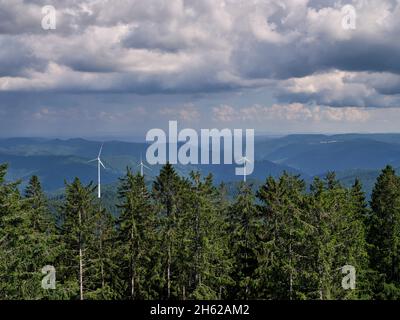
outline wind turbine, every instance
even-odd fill
[[[240,159],[239,162],[244,164],[244,168],[242,169],[244,169],[243,176],[244,181],[246,184],[246,180],[247,174],[246,173],[247,163],[251,163],[251,161],[246,157],[244,157]]]
[[[101,196],[101,165],[105,170],[106,168],[102,162],[100,158],[102,152],[103,146],[105,144],[102,144],[97,158],[89,161],[90,162],[92,162],[97,161],[98,167],[98,197],[100,200]]]
[[[144,174],[144,168],[145,168],[151,171],[151,169],[143,163],[142,157],[141,155],[141,160],[139,166],[138,164],[138,168],[140,165],[141,171],[141,176],[145,175]]]

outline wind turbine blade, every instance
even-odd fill
[[[143,164],[143,167],[151,171],[153,170],[147,166]]]
[[[98,156],[98,158],[100,158],[102,151],[104,143],[101,145],[101,146]]]
[[[88,163],[92,162],[97,161],[97,159],[93,159],[93,160],[88,161]]]
[[[238,160],[239,163],[247,164],[245,163],[251,163],[251,161],[246,157],[244,157]]]
[[[106,169],[106,168],[100,159],[99,158],[99,162],[104,169]]]

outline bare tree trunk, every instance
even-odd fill
[[[132,221],[131,232],[131,255],[132,253],[131,260],[131,298],[134,299],[135,299],[135,264],[134,250],[133,244],[134,240],[134,232],[133,223]]]
[[[289,249],[289,260],[290,270],[289,281],[290,285],[289,292],[289,299],[292,300],[293,298],[293,278],[292,261],[292,242],[291,244],[292,238],[292,231],[290,228],[290,232]]]
[[[135,277],[134,272],[132,272],[131,281],[131,295],[132,299],[135,299]]]
[[[167,272],[167,296],[169,300],[170,298],[170,293],[171,285],[170,274],[171,256],[171,249],[169,244],[168,251],[168,255]]]
[[[323,279],[322,281],[323,277],[323,273],[322,268],[323,267],[319,266],[319,279],[320,277],[319,284],[319,299],[322,300],[323,300],[324,297],[323,292]],[[321,261],[320,264],[321,266]]]
[[[84,300],[83,289],[83,259],[82,240],[82,235],[80,230],[79,232],[79,275],[80,293],[80,300]],[[79,211],[79,225],[81,229],[82,223],[82,214],[80,210]]]
[[[83,261],[83,254],[82,249],[80,244],[79,253],[79,273],[80,291],[80,300],[82,300],[84,299],[83,294]]]
[[[246,223],[245,238],[245,249],[246,247],[245,256],[245,269],[248,270],[248,253],[247,255],[248,247],[248,222]],[[248,281],[246,281],[245,294],[244,300],[248,300],[249,289],[248,285]]]
[[[103,244],[102,240],[101,236],[102,238],[102,232],[100,235],[100,249],[101,265],[101,272],[102,284],[102,288],[106,287],[105,286],[105,280],[104,269],[103,252]]]
[[[103,261],[102,260],[101,267],[102,283],[102,287],[104,290],[105,284],[104,268]]]
[[[293,298],[293,278],[292,269],[290,272],[290,292],[289,299],[292,300]]]

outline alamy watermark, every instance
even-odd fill
[[[47,30],[55,30],[57,26],[57,21],[56,10],[54,6],[49,5],[42,7],[42,14],[44,15],[41,21],[41,23],[42,29]]]
[[[191,164],[195,165],[200,164],[223,164],[227,165],[235,163],[240,167],[235,169],[235,174],[245,177],[253,173],[254,169],[254,129],[246,129],[244,133],[242,129],[200,129],[200,141],[198,132],[193,129],[188,128],[178,131],[178,125],[177,121],[169,121],[168,135],[163,129],[151,129],[146,136],[146,142],[153,142],[148,148],[146,154],[146,159],[148,163],[152,165],[169,163],[186,165]],[[221,160],[221,149],[223,152],[223,157]],[[245,144],[242,137],[245,136]]]
[[[350,265],[346,265],[341,268],[342,272],[342,274],[346,274],[345,275],[342,280],[342,288],[345,290],[355,290],[356,286],[356,270],[354,266]]]
[[[341,11],[342,13],[342,28],[345,30],[355,30],[357,25],[357,15],[355,7],[352,5],[344,5]]]
[[[41,282],[42,288],[46,290],[51,289],[56,289],[56,270],[54,266],[50,265],[47,265],[43,267],[41,271],[45,275],[42,280]]]
[[[367,0],[360,0],[356,1],[353,1],[353,4],[348,4],[344,5],[341,9],[341,14],[342,18],[341,21],[341,25],[344,30],[349,30],[349,31],[357,29],[358,23],[362,16],[362,10],[373,5],[375,1]],[[387,11],[381,13],[375,21],[376,25],[381,25],[385,23],[385,21],[389,14]],[[370,18],[366,17],[368,23],[370,23]]]

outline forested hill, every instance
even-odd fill
[[[205,177],[193,172],[187,177],[180,176],[171,165],[165,165],[147,188],[144,177],[128,170],[118,183],[118,217],[114,217],[96,197],[96,186],[83,184],[78,177],[65,186],[62,198],[52,214],[38,178],[33,175],[23,193],[19,191],[18,183],[6,181],[7,165],[0,165],[0,299],[174,299],[287,299],[293,300],[316,299],[400,299],[400,252],[397,245],[400,241],[400,178],[389,165],[383,170],[376,181],[369,206],[362,189],[361,183],[355,179],[351,188],[343,187],[332,172],[323,178],[315,178],[310,187],[298,176],[287,173],[276,179],[271,176],[254,192],[249,184],[240,183],[233,199],[228,199],[225,186],[216,187],[211,176]],[[55,277],[51,287],[44,287],[42,270],[45,266]],[[354,276],[344,281],[349,270]]]
[[[396,168],[400,168],[400,134],[343,134],[341,135],[292,135],[281,137],[256,137],[255,153],[256,159],[254,172],[249,178],[257,184],[261,184],[267,176],[279,177],[284,171],[294,174],[300,174],[309,184],[315,176],[323,177],[328,171],[335,171],[340,182],[349,188],[355,179],[359,177],[369,198],[372,191],[373,185],[382,167],[389,164]],[[40,177],[44,190],[50,194],[64,187],[64,179],[70,182],[78,175],[84,184],[96,180],[96,164],[87,162],[96,157],[100,146],[102,142],[79,139],[62,140],[58,139],[19,138],[0,139],[0,163],[9,163],[7,179],[11,180],[22,179],[22,187],[26,186],[31,175],[36,175]],[[102,172],[102,177],[104,184],[109,184],[111,192],[116,192],[115,188],[119,176],[123,175],[127,166],[131,167],[135,172],[141,156],[145,156],[148,143],[132,143],[113,140],[104,142],[103,156],[107,169]],[[234,165],[216,165],[212,166],[198,165],[182,166],[178,164],[175,168],[179,174],[187,177],[192,170],[199,171],[204,175],[212,173],[216,183],[224,182],[228,184],[234,184],[241,181],[243,177],[235,176]],[[157,176],[162,166],[154,166],[147,174],[150,180]]]

